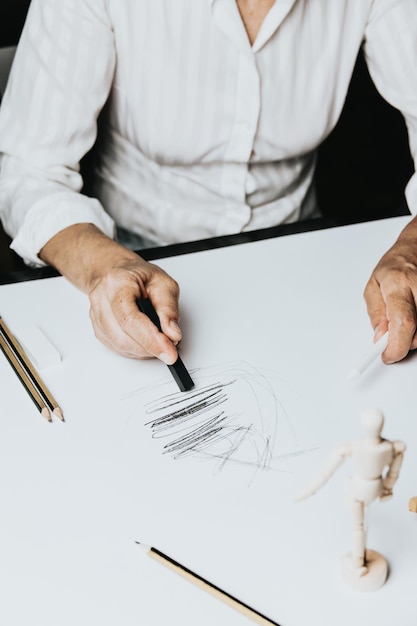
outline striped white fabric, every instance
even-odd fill
[[[39,264],[38,251],[51,236],[72,223],[91,222],[112,236],[113,222],[162,244],[256,229],[311,216],[315,206],[311,184],[317,146],[333,128],[340,114],[358,50],[363,40],[371,75],[382,94],[406,115],[413,155],[417,150],[417,0],[277,0],[266,17],[254,45],[250,45],[235,0],[33,0],[0,112],[0,150],[1,154],[0,209],[3,223],[14,239],[12,247],[30,263]],[[94,199],[80,194],[82,182],[78,163],[96,139],[96,118],[107,100],[106,116],[94,184]],[[417,185],[414,176],[407,190],[411,210],[417,212]]]

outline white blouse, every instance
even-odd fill
[[[405,114],[413,157],[417,150],[417,0],[276,0],[251,47],[235,0],[32,0],[0,112],[0,214],[6,230],[14,237],[12,247],[29,263],[39,264],[38,252],[53,235],[73,223],[90,222],[113,237],[114,223],[163,244],[262,228],[311,216],[316,207],[312,187],[316,148],[334,127],[341,111],[359,48],[363,41],[370,74],[383,96]],[[79,161],[96,140],[98,115],[106,103],[94,180],[94,198],[83,195]],[[417,183],[414,175],[406,189],[410,210],[417,213]]]

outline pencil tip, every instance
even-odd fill
[[[142,549],[142,550],[146,552],[150,550],[149,546],[138,541],[135,541],[136,545]]]
[[[53,412],[61,421],[65,421],[61,409],[58,407],[56,407],[53,411]]]
[[[42,416],[49,422],[53,421],[49,411],[46,407],[44,407],[41,412]]]

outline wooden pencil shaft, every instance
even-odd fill
[[[44,383],[35,369],[29,358],[25,353],[2,318],[0,316],[0,333],[9,345],[10,349],[14,352],[16,357],[20,362],[22,366],[26,371],[28,376],[32,381],[33,385],[38,388],[39,393],[44,399],[46,404],[52,412],[53,410],[60,407]]]
[[[263,626],[280,626],[278,624],[233,596],[184,566],[169,557],[153,547],[149,547],[148,554],[153,558],[171,569],[199,587],[209,593],[254,621],[254,622]]]
[[[37,408],[48,420],[49,418],[49,412],[42,397],[27,375],[26,371],[22,368],[20,363],[16,358],[13,352],[10,348],[7,342],[4,341],[2,334],[0,334],[0,347],[8,361]]]

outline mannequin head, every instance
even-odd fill
[[[367,409],[362,413],[361,418],[361,423],[365,436],[372,438],[379,438],[381,434],[384,423],[384,417],[381,411],[377,409]]]

